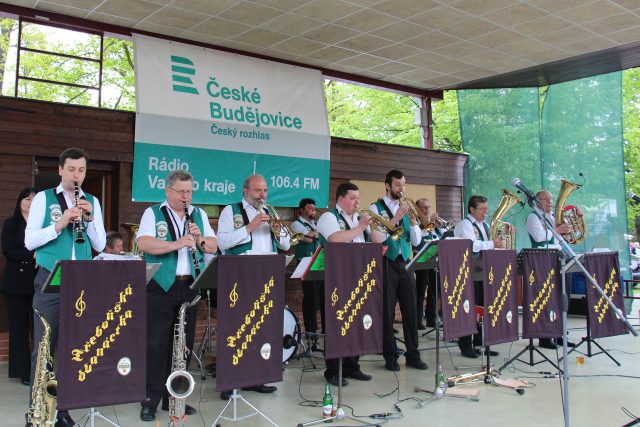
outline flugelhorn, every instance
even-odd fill
[[[580,185],[561,178],[561,186],[555,204],[555,213],[556,225],[560,225],[564,223],[569,224],[572,228],[571,232],[562,234],[562,237],[571,244],[577,244],[583,242],[587,235],[588,231],[584,218],[579,212],[577,207],[573,205],[564,206],[566,201],[572,191],[580,187]]]
[[[415,220],[421,228],[426,230],[431,231],[436,227],[435,223],[429,221],[429,220],[422,212],[413,199],[405,196],[403,192],[398,193],[400,196],[399,203],[406,205],[409,209],[409,216]]]
[[[271,230],[276,237],[279,237],[281,230],[284,230],[285,236],[290,235],[290,245],[293,246],[297,245],[304,237],[304,233],[293,232],[281,218],[278,213],[272,205],[265,203],[264,199],[258,199],[258,212],[266,212],[269,217],[268,224]]]
[[[73,224],[74,240],[76,244],[83,244],[85,240],[84,235],[84,231],[85,231],[83,222],[82,217],[82,211],[81,216],[74,220]],[[78,207],[79,191],[79,186],[78,182],[74,182],[74,207]]]
[[[371,220],[371,226],[381,233],[389,234],[392,240],[398,240],[404,233],[404,228],[401,226],[394,227],[389,221],[385,220],[382,216],[377,214],[366,208],[362,208],[357,210],[358,214],[362,215],[366,214],[370,216]]]

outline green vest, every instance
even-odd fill
[[[319,244],[318,239],[313,239],[312,242],[308,243],[301,241],[295,246],[295,257],[299,260],[305,257],[312,256]],[[313,231],[313,228],[308,224],[302,221],[301,222],[299,218],[295,220],[303,225],[308,231]]]
[[[233,217],[234,229],[238,229],[243,227],[247,225],[244,220],[242,213],[242,202],[231,205]],[[226,255],[238,255],[243,254],[248,251],[252,249],[252,238],[249,233],[250,240],[248,242],[239,244],[233,247],[226,249],[225,252]],[[271,235],[273,250],[276,254],[278,250],[277,246],[277,242],[272,232],[271,231]]]
[[[145,252],[145,259],[147,263],[160,263],[161,265],[159,269],[153,278],[165,291],[169,290],[174,282],[176,277],[178,255],[178,251],[173,251],[160,255],[153,255]],[[159,203],[150,207],[154,213],[155,223],[155,238],[164,241],[175,241],[170,231],[173,226],[172,222],[167,222]],[[198,226],[200,230],[203,230],[203,219],[200,213],[200,209],[194,207],[191,218],[194,223]],[[200,249],[196,247],[196,253],[201,266],[204,266],[204,258]],[[194,263],[190,257],[191,274],[195,279]]]
[[[75,236],[70,226],[64,228],[58,236],[36,250],[36,263],[50,271],[58,260],[70,260],[72,256],[72,248],[75,248],[75,260],[92,260],[91,245],[88,238],[81,244],[75,243]],[[63,211],[57,198],[55,189],[47,189],[45,193],[46,200],[44,221],[41,227],[45,228],[58,221],[62,215]],[[85,197],[94,207],[94,197],[85,192]]]
[[[408,215],[405,215],[402,219],[402,226],[404,230],[403,234],[398,240],[393,240],[390,236],[383,242],[383,246],[387,246],[387,250],[385,256],[394,261],[401,253],[403,259],[406,261],[411,257],[412,251],[410,241],[410,230],[411,224]],[[389,216],[382,202],[382,199],[380,199],[374,203],[378,209],[378,213],[386,219]]]
[[[530,234],[529,235],[532,249],[533,248],[544,248],[548,245],[551,244],[555,244],[555,238],[553,235],[549,240],[541,242],[536,242]]]
[[[483,241],[485,241],[482,233],[476,223],[472,221],[471,221],[468,217],[464,219],[467,220],[472,223],[471,224],[475,231],[477,231],[477,236],[478,240]],[[485,231],[486,235],[490,237],[490,232],[489,228],[485,222],[482,222],[482,225]],[[474,251],[473,256],[475,258],[479,257],[480,253],[479,252],[475,252]]]

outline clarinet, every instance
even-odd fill
[[[198,258],[197,250],[193,247],[188,247],[192,257],[192,262],[194,267],[195,277],[199,276],[201,269],[200,262]],[[185,233],[189,233],[191,221],[191,218],[188,211],[188,205],[185,201],[184,205],[183,203],[185,215]]]
[[[82,218],[76,218],[73,223],[73,231],[75,239],[74,239],[76,244],[81,244],[85,242],[84,233],[85,229],[83,223]],[[79,187],[78,182],[74,182],[74,207],[78,207],[79,191]]]

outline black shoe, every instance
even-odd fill
[[[231,397],[233,393],[233,391],[231,390],[227,391],[225,391],[221,392],[220,397],[223,400],[229,400]]]
[[[55,427],[71,427],[75,426],[75,423],[68,413],[67,415],[57,419],[56,424],[55,422]]]
[[[555,350],[557,347],[557,346],[553,341],[551,338],[542,338],[540,339],[539,340],[539,347],[545,348],[547,349],[551,349]]]
[[[427,370],[428,366],[424,361],[419,358],[415,359],[407,359],[405,364],[419,370]]]
[[[477,353],[472,349],[461,349],[461,355],[466,358],[474,359],[479,357],[479,354]]]
[[[333,375],[325,379],[330,384],[336,387],[340,386],[339,385],[338,381],[338,377],[337,375]],[[344,387],[348,385],[348,381],[344,378],[342,378],[342,386]]]
[[[140,413],[140,418],[141,420],[146,422],[150,421],[154,421],[156,418],[156,411],[154,408],[142,406]]]
[[[30,379],[28,378],[24,379],[21,379],[21,383],[26,386],[30,386]]]
[[[249,387],[243,387],[242,390],[249,391],[255,391],[259,393],[271,393],[277,390],[277,387],[273,386],[259,385],[255,386]]]
[[[576,344],[572,342],[568,341],[567,342],[567,347],[571,348],[576,347]],[[556,342],[557,346],[563,346],[563,339],[556,339]]]
[[[372,375],[367,374],[361,371],[362,370],[358,370],[346,376],[360,381],[368,381],[372,379]]]
[[[474,352],[479,355],[484,354],[486,357],[487,353],[486,348],[484,352],[483,352],[479,349],[474,349]],[[499,352],[493,350],[489,350],[489,355],[492,356],[498,356],[499,354]]]
[[[417,329],[420,330],[426,330],[426,328],[423,323],[418,323],[418,325]]]
[[[197,413],[197,410],[193,407],[187,404],[185,404],[185,415],[192,415]],[[169,406],[168,402],[165,404],[164,400],[160,408],[164,411],[168,411],[169,410]]]
[[[426,327],[429,328],[435,328],[435,322],[426,322]]]
[[[387,370],[394,371],[400,371],[400,367],[397,361],[395,359],[390,362],[385,362],[385,366]]]

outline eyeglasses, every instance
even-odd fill
[[[193,191],[191,190],[177,190],[171,187],[165,187],[177,193],[182,196],[184,196],[191,195]]]

